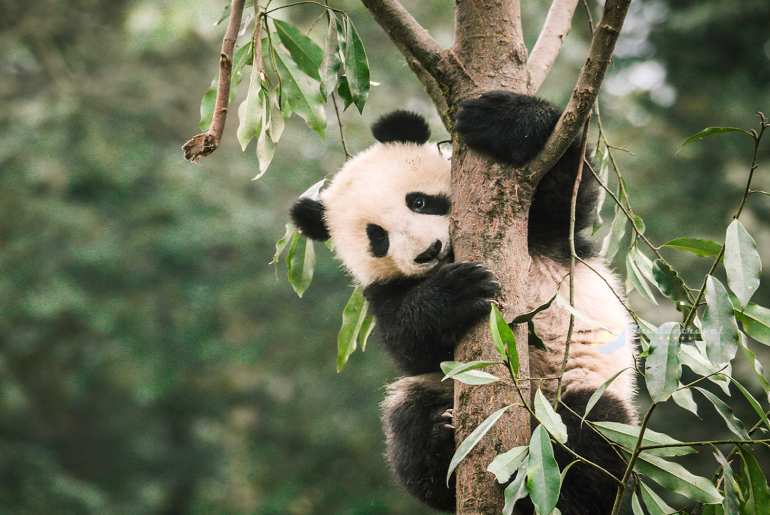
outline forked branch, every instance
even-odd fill
[[[553,0],[542,29],[527,62],[527,70],[529,74],[528,87],[528,92],[532,94],[536,93],[553,65],[560,51],[564,40],[570,31],[572,19],[578,0]]]

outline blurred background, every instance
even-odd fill
[[[11,515],[68,514],[162,515],[321,514],[427,514],[397,487],[386,465],[378,412],[384,385],[397,376],[373,337],[365,354],[355,353],[341,374],[335,371],[337,329],[352,286],[326,248],[317,245],[319,263],[314,283],[300,300],[285,279],[285,265],[268,266],[292,201],[309,186],[338,168],[344,159],[332,109],[325,143],[294,116],[287,128],[268,173],[256,182],[255,142],[243,153],[235,137],[237,118],[233,108],[222,147],[196,165],[183,161],[181,145],[198,132],[200,100],[215,74],[224,26],[213,26],[226,2],[195,0],[0,0],[0,393],[0,513]],[[684,139],[708,126],[758,127],[758,110],[770,115],[770,4],[765,0],[634,0],[601,100],[604,127],[611,143],[634,153],[615,152],[650,240],[659,245],[679,235],[724,241],[724,231],[741,199],[754,142],[744,135],[728,134],[698,142],[675,154]],[[342,116],[349,149],[354,153],[371,144],[367,126],[384,111],[403,106],[429,116],[437,140],[445,135],[431,106],[395,49],[357,1],[333,2],[350,13],[366,46],[376,86],[361,118],[353,107]],[[566,44],[540,95],[564,106],[586,54],[589,32],[585,11],[580,6]],[[651,428],[688,440],[729,436],[721,420],[713,421],[711,407],[701,405],[701,420],[683,410],[658,409]],[[407,6],[443,46],[452,45],[452,1],[424,0]],[[755,239],[766,265],[770,265],[770,198],[755,194],[740,218]],[[528,47],[532,46],[550,2],[525,0],[522,7]],[[691,286],[698,286],[711,261],[669,254]],[[281,16],[307,31],[322,12],[317,6],[305,5],[284,10]],[[634,293],[631,298],[638,312],[655,324],[679,319],[678,313],[650,306]],[[770,190],[770,140],[761,147],[755,189]],[[709,478],[718,466],[706,450],[685,463]],[[732,407],[753,424],[750,408],[733,395]],[[770,290],[764,285],[753,301],[768,306]],[[761,399],[763,392],[747,374],[745,384]],[[752,341],[752,347],[767,364],[767,348]],[[749,370],[740,355],[736,365],[739,376]],[[320,42],[324,28],[310,33]]]

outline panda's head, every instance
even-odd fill
[[[292,207],[291,216],[295,225],[305,236],[318,241],[333,240],[336,253],[346,267],[363,286],[379,280],[425,275],[452,255],[449,235],[450,195],[450,165],[435,143],[428,143],[430,131],[426,121],[419,115],[406,111],[395,111],[379,119],[371,128],[377,143],[348,161],[318,198],[302,197]]]

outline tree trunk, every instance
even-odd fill
[[[571,100],[540,155],[522,169],[511,169],[469,151],[455,137],[452,164],[453,200],[451,234],[456,260],[481,262],[490,269],[502,286],[498,300],[502,315],[509,321],[524,311],[530,260],[527,243],[528,213],[534,191],[540,179],[557,161],[582,128],[594,104],[631,0],[607,0],[602,19],[596,29],[585,67],[581,71]],[[501,89],[530,94],[535,94],[550,69],[569,30],[576,0],[554,0],[530,60],[523,41],[519,0],[455,0],[456,40],[453,47],[443,50],[396,0],[362,0],[374,18],[385,30],[425,88],[449,131],[452,127],[452,118],[459,102],[484,92]],[[489,515],[501,513],[504,505],[503,490],[486,468],[494,457],[516,446],[529,444],[530,420],[525,408],[513,406],[498,422],[457,468],[457,514],[462,515]],[[455,411],[456,439],[459,444],[488,416],[502,407],[521,402],[512,384],[500,381],[486,386],[467,386],[455,381]],[[455,354],[456,361],[499,360],[486,323],[481,322],[457,347]],[[529,377],[528,342],[526,326],[515,329],[520,363],[519,378]],[[521,381],[522,393],[529,403],[529,382]],[[491,373],[508,378],[507,371],[499,367]]]

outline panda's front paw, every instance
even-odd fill
[[[454,443],[454,434],[455,426],[452,425],[454,412],[455,411],[451,408],[442,411],[438,411],[433,420],[433,425],[432,438],[434,438],[437,445],[440,445],[450,443],[453,447]]]
[[[463,137],[466,144],[474,150],[487,154],[499,161],[518,166],[522,166],[538,154],[554,127],[560,115],[560,111],[546,101],[531,96],[505,91],[492,91],[461,103],[460,110],[454,115],[455,123],[453,130]]]
[[[449,298],[449,304],[462,318],[469,317],[473,319],[479,318],[489,313],[492,300],[499,290],[500,285],[495,279],[490,270],[478,263],[472,262],[455,262],[443,266],[436,274],[433,279]]]

